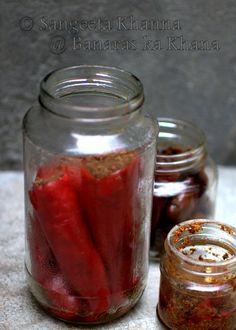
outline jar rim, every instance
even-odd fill
[[[110,117],[119,117],[130,113],[140,108],[144,101],[143,85],[142,84],[138,77],[129,72],[117,67],[97,65],[78,65],[57,69],[49,73],[42,81],[40,85],[40,93],[39,100],[42,106],[51,112],[63,117],[75,117],[88,118],[97,118],[103,120]],[[118,82],[122,82],[122,78],[126,83],[123,87],[129,88],[130,94],[123,99],[121,103],[110,106],[92,106],[67,103],[64,97],[58,97],[58,92],[60,88],[66,90],[67,87],[72,87],[75,93],[80,93],[79,86],[88,86],[88,92],[94,91],[96,87],[102,86],[104,95],[107,94],[113,95],[112,91],[108,90],[105,92],[106,87]],[[89,69],[91,72],[95,78],[91,77],[89,79]],[[84,78],[79,76],[83,73],[86,74]],[[49,85],[54,83],[54,89]],[[63,74],[66,77],[63,79]]]
[[[162,154],[157,151],[156,160],[156,172],[173,172],[183,170],[187,170],[192,167],[202,162],[206,155],[206,137],[204,132],[190,121],[181,120],[169,117],[157,117],[157,121],[159,125],[159,145],[161,145],[161,140],[165,141],[174,139],[180,136],[184,137],[185,135],[192,139],[196,140],[191,147],[187,148],[182,152],[176,154],[170,155],[166,155]],[[167,147],[171,146],[167,144]]]
[[[210,267],[214,268],[227,267],[233,266],[236,267],[236,228],[228,224],[218,221],[210,219],[193,219],[184,221],[177,225],[172,228],[169,232],[166,239],[165,243],[166,251],[170,250],[170,252],[187,265],[198,266],[201,268]],[[177,234],[176,239],[180,237],[178,231],[183,233],[188,230],[191,234],[191,225],[192,226],[200,229],[196,229],[196,233],[199,233],[203,225],[205,225],[209,227],[216,228],[222,231],[222,237],[223,233],[227,234],[235,239],[235,254],[230,258],[226,260],[218,261],[210,261],[198,260],[190,257],[186,255],[177,248],[175,244],[175,236]]]
[[[170,117],[157,117],[157,121],[159,125],[160,131],[159,136],[163,127],[169,127],[174,128],[178,126],[185,128],[191,129],[195,131],[199,138],[199,141],[194,148],[194,149],[198,149],[199,148],[206,143],[206,138],[205,134],[202,129],[201,129],[192,123],[194,122],[178,119],[177,119]],[[169,158],[182,157],[183,155],[187,155],[191,152],[187,151],[182,152],[176,155],[167,155],[158,154],[158,157],[165,158]]]

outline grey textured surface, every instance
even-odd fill
[[[88,329],[84,327],[74,327],[53,319],[48,316],[41,310],[32,298],[28,291],[25,277],[23,264],[24,252],[24,233],[23,190],[23,176],[21,172],[0,172],[0,244],[1,248],[0,261],[0,330],[16,330],[20,329],[31,330]],[[164,328],[159,322],[156,317],[155,310],[158,300],[159,280],[159,270],[157,264],[150,264],[148,285],[140,302],[131,312],[124,317],[110,324],[89,329],[104,330],[108,329],[125,330],[164,330]],[[236,210],[235,197],[236,175],[236,167],[220,167],[216,215],[216,219],[236,226]]]
[[[236,165],[236,98],[235,94],[236,80],[236,2],[232,0],[199,0],[195,1],[183,0],[150,0],[146,1],[132,0],[128,1],[90,0],[85,1],[79,0],[36,1],[28,0],[20,1],[0,1],[0,33],[1,45],[0,62],[1,70],[0,93],[0,169],[21,168],[21,137],[20,128],[23,115],[37,97],[40,80],[50,71],[59,67],[80,64],[102,64],[119,66],[136,74],[143,82],[145,89],[147,110],[158,116],[171,116],[176,118],[192,120],[206,132],[209,143],[209,151],[219,164]],[[125,40],[132,39],[137,43],[137,50],[109,50],[105,51],[83,50],[73,49],[72,36],[79,37],[69,31],[60,31],[60,27],[53,29],[47,25],[47,30],[42,22],[43,16],[47,23],[50,19],[71,21],[75,19],[105,18],[114,22],[117,16],[125,17],[132,15],[139,20],[155,18],[180,21],[181,30],[173,31],[128,31],[128,27],[122,31],[115,29],[111,31],[83,31],[78,34],[84,40]],[[167,50],[166,43],[168,37],[182,35],[185,40],[218,40],[221,50],[197,50],[193,51]],[[143,50],[143,38],[147,34],[149,39],[163,41],[163,50]],[[55,54],[58,45],[60,51],[60,43],[55,44],[58,36],[65,39],[65,51],[60,54]],[[24,31],[30,28],[30,21],[21,21],[21,29],[19,23],[23,17],[31,17],[34,23],[31,31]]]

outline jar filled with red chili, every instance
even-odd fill
[[[214,221],[197,219],[184,222],[174,227],[169,233],[165,242],[165,247],[166,253],[161,260],[161,273],[159,303],[157,309],[158,314],[163,323],[169,328],[173,330],[207,330],[211,329],[218,330],[232,330],[236,329],[236,229],[228,225]]]
[[[151,231],[150,258],[155,259],[159,259],[164,250],[164,241],[168,233],[174,225],[189,219],[200,218],[213,218],[215,207],[216,194],[217,172],[216,166],[207,153],[206,140],[202,131],[194,125],[188,122],[169,118],[159,118],[158,121],[160,129],[158,140],[158,148],[156,158],[155,179],[154,186]]]
[[[132,308],[142,295],[147,278],[149,238],[153,176],[156,149],[157,125],[143,115],[142,108],[144,99],[142,85],[139,80],[130,73],[115,68],[96,66],[79,66],[58,70],[48,75],[41,84],[39,103],[29,110],[24,119],[23,125],[24,139],[26,236],[26,248],[25,265],[31,291],[37,300],[48,313],[63,320],[76,323],[91,324],[107,322],[122,315]]]

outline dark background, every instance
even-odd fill
[[[39,91],[39,82],[48,72],[60,67],[81,64],[100,64],[118,66],[134,73],[141,79],[144,85],[146,98],[146,109],[156,115],[191,120],[204,130],[208,139],[209,151],[218,164],[236,165],[236,14],[236,0],[162,0],[136,1],[132,0],[110,1],[106,0],[96,1],[87,0],[21,1],[0,1],[0,37],[1,43],[0,64],[1,70],[0,103],[0,169],[22,169],[21,122],[24,114],[36,99]],[[74,29],[51,25],[50,20],[71,22],[73,20],[101,18],[116,22],[118,16],[124,17],[132,15],[139,21],[146,18],[167,19],[171,22],[179,19],[181,30],[173,31],[168,30],[146,31],[129,30],[128,22],[123,30],[102,31],[98,27],[93,31],[82,31],[75,33]],[[100,51],[81,49],[73,49],[73,36],[77,42],[79,37],[83,40],[135,40],[136,50],[108,50]],[[184,40],[208,40],[210,45],[216,39],[220,49],[216,50],[187,50],[167,49],[168,37],[182,36]],[[152,40],[162,40],[163,50],[143,50],[143,38],[146,34]]]

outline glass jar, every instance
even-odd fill
[[[236,229],[228,225],[220,223],[215,221],[198,219],[184,222],[180,225],[176,225],[169,233],[165,242],[165,246],[166,254],[162,257],[160,269],[161,273],[159,303],[157,309],[158,315],[167,327],[174,330],[207,330],[211,329],[218,330],[235,330],[236,321]]]
[[[23,122],[25,182],[26,246],[25,266],[31,291],[43,308],[57,318],[76,323],[92,324],[107,322],[125,313],[133,307],[142,295],[147,279],[152,189],[156,147],[157,125],[143,115],[142,106],[144,100],[142,83],[130,73],[114,68],[98,66],[77,66],[54,71],[41,82],[39,101],[26,115]]]
[[[158,140],[158,149],[156,158],[156,162],[151,228],[150,257],[155,260],[159,259],[164,251],[164,242],[167,235],[171,228],[182,221],[197,218],[213,218],[215,209],[217,178],[217,169],[214,163],[207,153],[206,140],[202,131],[194,125],[188,122],[169,118],[159,118],[158,121],[160,130]]]

